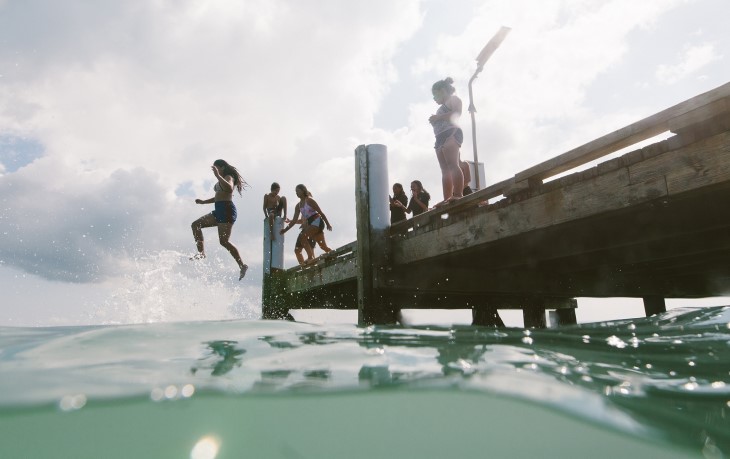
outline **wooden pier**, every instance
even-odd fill
[[[575,323],[575,297],[643,297],[647,316],[665,310],[664,299],[730,295],[730,82],[530,168],[451,204],[388,227],[382,223],[382,209],[388,206],[387,198],[382,203],[383,183],[387,197],[387,154],[382,145],[359,146],[356,150],[356,185],[357,241],[339,248],[313,266],[270,271],[264,279],[263,318],[285,318],[290,309],[326,308],[357,309],[360,325],[395,323],[401,309],[472,309],[474,325],[502,325],[497,309],[522,309],[526,327],[545,327],[545,310],[554,308],[561,324]],[[669,138],[600,163],[588,169],[547,180],[668,131],[674,134]],[[381,177],[383,160],[386,164],[385,177]]]

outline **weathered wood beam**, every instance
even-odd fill
[[[700,122],[704,119],[708,119],[728,110],[727,99],[730,95],[730,82],[717,88],[680,103],[674,106],[620,129],[516,174],[515,183],[530,179],[544,179],[569,170],[636,143],[667,131]]]

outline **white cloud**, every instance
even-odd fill
[[[703,43],[705,44],[686,46],[680,57],[680,62],[673,65],[660,65],[656,71],[656,79],[661,83],[667,85],[674,84],[692,75],[697,73],[714,61],[721,59],[716,50],[714,45],[710,43]]]

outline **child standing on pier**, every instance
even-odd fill
[[[390,199],[390,223],[393,224],[406,219],[406,207],[408,202],[408,198],[404,191],[402,184],[396,182],[393,186],[393,195]]]
[[[404,210],[408,213],[413,213],[414,217],[428,210],[428,206],[430,199],[430,195],[423,187],[422,183],[418,180],[413,180],[410,187],[412,194],[408,207]]]
[[[302,230],[298,238],[298,243],[295,249],[295,254],[300,265],[305,265],[311,263],[314,259],[314,250],[308,239],[311,239],[315,241],[325,253],[332,251],[326,244],[324,233],[325,224],[328,231],[332,231],[332,227],[317,203],[311,198],[311,194],[303,184],[298,184],[295,189],[297,197],[301,200],[296,205],[294,211],[294,216],[288,225],[280,231],[282,235],[298,222],[301,213]],[[304,260],[301,253],[303,247],[307,254],[307,261]]]

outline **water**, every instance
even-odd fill
[[[248,320],[41,328],[0,328],[0,458],[357,458],[494,457],[726,457],[730,451],[730,307],[674,310],[660,316],[544,330],[498,329],[475,327],[368,327]]]

